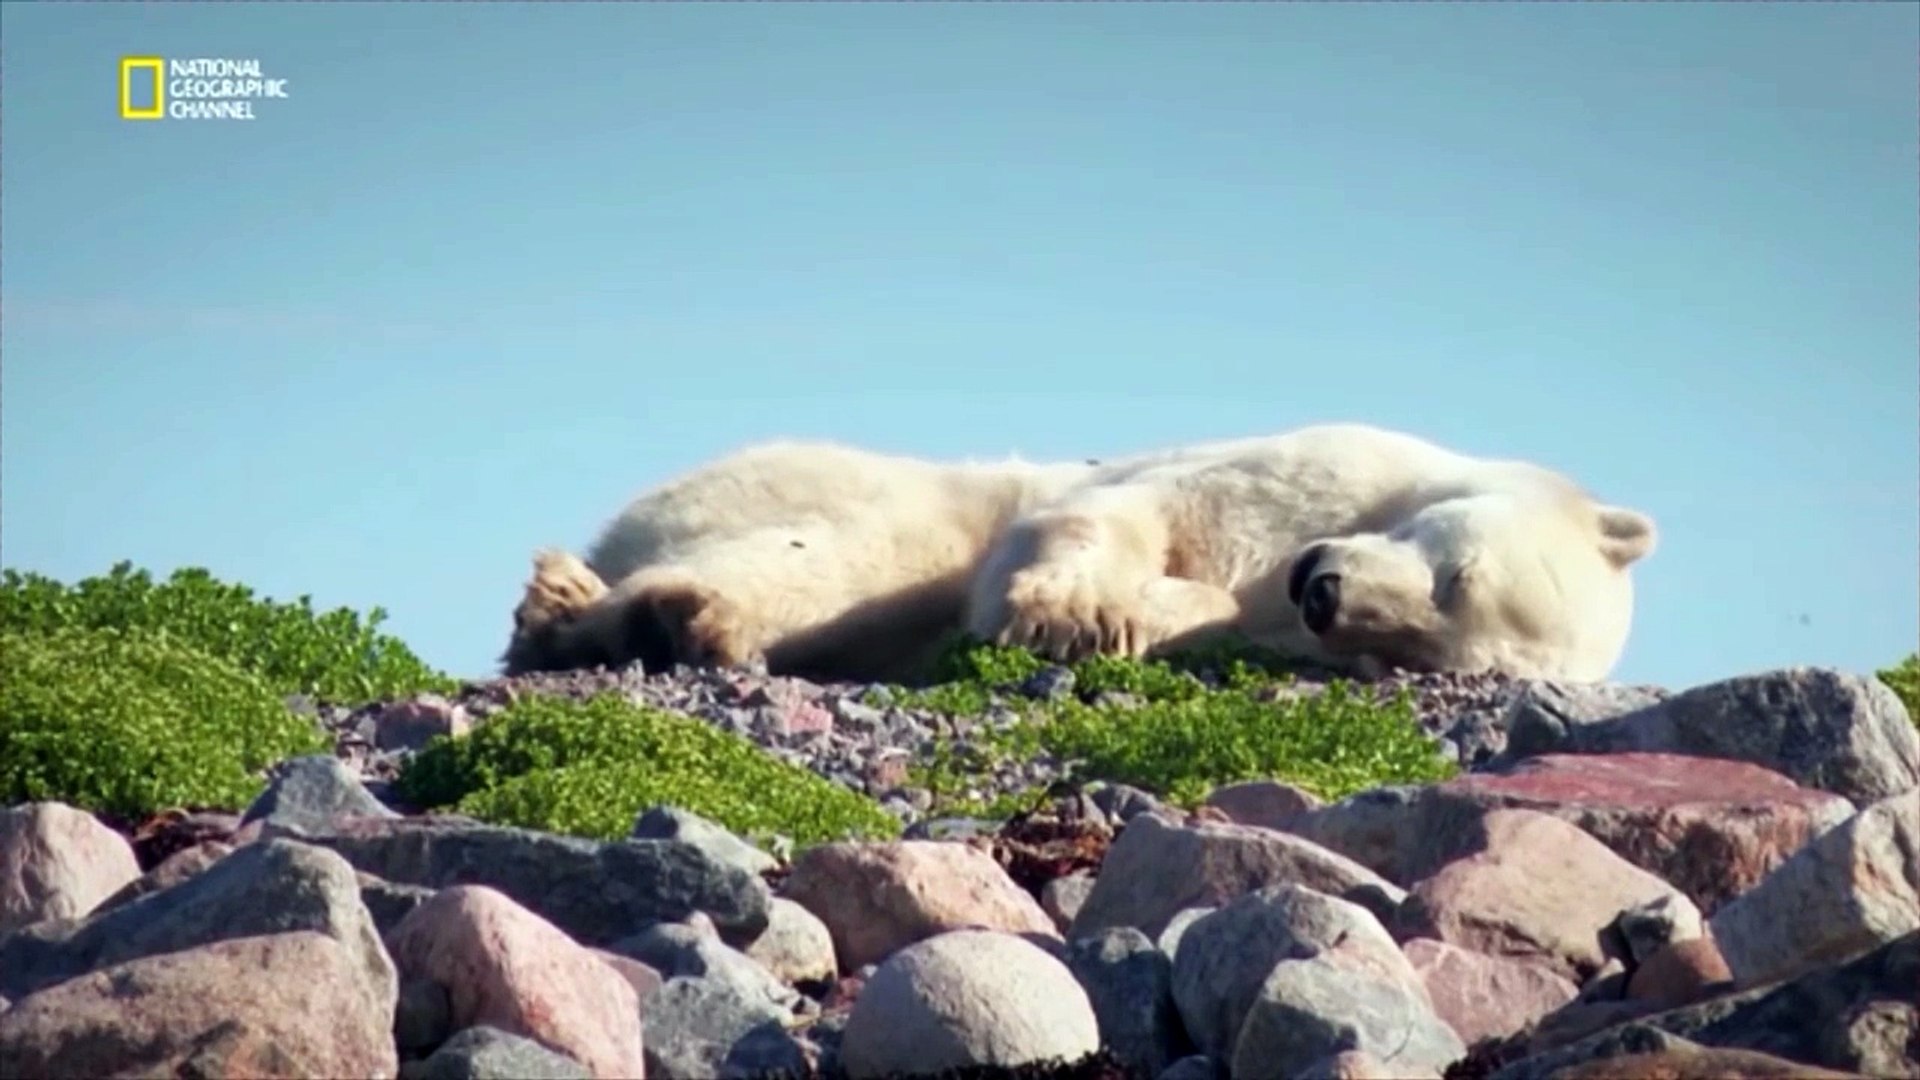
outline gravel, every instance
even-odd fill
[[[463,712],[466,720],[479,725],[517,698],[536,692],[582,699],[611,690],[637,703],[690,715],[747,738],[777,756],[872,797],[908,825],[921,820],[931,807],[931,793],[909,784],[908,765],[928,760],[940,738],[951,737],[962,752],[980,726],[1007,723],[1017,714],[1005,705],[996,703],[985,716],[954,718],[897,704],[888,687],[853,684],[818,684],[747,669],[676,669],[648,674],[637,664],[615,669],[599,668],[495,678],[467,683],[447,698],[428,694],[405,703],[379,702],[354,710],[301,700],[289,703],[309,714],[335,739],[336,751],[376,794],[384,795],[411,750],[378,747],[382,714],[399,704]],[[1470,769],[1483,766],[1506,746],[1504,713],[1525,683],[1497,674],[1396,673],[1365,686],[1384,698],[1409,690],[1421,725],[1435,739],[1438,752]],[[1046,788],[1063,777],[1060,762],[1044,759],[1004,763],[966,795],[985,798]],[[1072,672],[1048,667],[1010,692],[1031,699],[1057,698],[1074,692]],[[1291,686],[1275,687],[1275,697],[1318,693],[1328,682],[1323,674],[1303,671]]]

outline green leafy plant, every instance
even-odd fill
[[[395,785],[402,797],[423,808],[448,806],[482,820],[598,838],[625,836],[639,812],[655,804],[669,804],[705,817],[764,844],[776,833],[799,843],[898,834],[900,824],[873,801],[802,768],[778,760],[748,740],[691,717],[639,706],[616,694],[604,694],[583,702],[540,694],[515,702],[466,736],[436,738],[407,764]]]
[[[963,737],[945,737],[917,770],[916,780],[936,792],[936,812],[999,815],[1014,807],[1015,800],[974,800],[963,794],[983,775],[1009,763],[1045,756],[1067,767],[1072,778],[1130,783],[1189,806],[1216,785],[1257,778],[1285,779],[1330,800],[1380,784],[1443,780],[1455,771],[1420,728],[1407,692],[1383,701],[1336,680],[1320,693],[1292,693],[1285,667],[1261,652],[1227,649],[1145,662],[1099,656],[1071,665],[1072,693],[1047,700],[1027,700],[1010,691],[1048,666],[1024,651],[967,643],[943,660],[942,674],[952,681],[923,690],[899,691],[904,702],[956,715],[1007,714],[1007,722],[977,724]]]
[[[241,809],[264,788],[264,768],[287,757],[326,750],[326,741],[310,722],[289,712],[277,692],[230,661],[163,632],[81,625],[36,632],[0,631],[0,803],[57,800],[86,809],[132,819],[172,805]]]
[[[1896,693],[1905,706],[1911,721],[1920,728],[1920,651],[1908,656],[1895,665],[1877,673],[1877,677]]]
[[[252,673],[273,691],[353,705],[380,698],[454,689],[456,681],[428,667],[400,641],[377,630],[387,613],[376,607],[365,619],[347,607],[319,613],[305,595],[290,603],[258,597],[248,587],[219,581],[203,568],[180,568],[163,583],[122,561],[103,574],[66,584],[42,575],[8,569],[0,573],[0,631],[42,635],[66,627],[158,630]]]

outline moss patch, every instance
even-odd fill
[[[274,689],[230,661],[160,631],[69,626],[42,633],[0,632],[0,804],[55,799],[87,810],[134,818],[174,805],[241,809],[264,788],[264,768],[285,758],[327,750],[327,742],[310,722],[289,712]]]
[[[1408,693],[1383,702],[1338,680],[1319,693],[1293,695],[1293,678],[1275,658],[1257,651],[1224,649],[1146,662],[1097,657],[1071,666],[1072,692],[1049,700],[1030,700],[1010,691],[1048,666],[1025,651],[966,644],[949,654],[942,671],[948,682],[925,690],[898,692],[902,702],[958,716],[1001,715],[960,738],[943,739],[932,760],[920,766],[915,780],[936,792],[935,813],[1005,814],[1023,800],[976,801],[963,794],[1001,764],[1045,754],[1067,765],[1072,779],[1129,783],[1190,807],[1220,784],[1260,778],[1286,780],[1329,800],[1382,784],[1425,783],[1445,779],[1457,772],[1420,728]]]
[[[1892,667],[1879,671],[1876,676],[1894,691],[1904,704],[1910,719],[1916,726],[1920,728],[1920,652],[1910,655]]]
[[[899,822],[871,800],[800,767],[781,762],[746,739],[693,718],[639,706],[618,695],[604,694],[584,702],[538,695],[514,703],[466,736],[438,738],[407,764],[396,784],[402,797],[423,808],[448,806],[486,821],[602,839],[626,836],[639,812],[658,804],[668,804],[704,816],[762,845],[777,833],[802,844],[847,838],[897,835]]]
[[[69,585],[38,574],[7,570],[0,572],[0,631],[42,635],[67,627],[160,631],[252,674],[271,690],[350,705],[425,691],[452,691],[458,682],[428,667],[400,641],[377,630],[387,613],[377,607],[365,618],[346,607],[319,613],[306,596],[284,603],[257,596],[245,586],[221,582],[203,568],[180,568],[162,584],[123,561],[104,574]]]

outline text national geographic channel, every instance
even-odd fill
[[[258,58],[166,58],[155,56],[125,56],[119,61],[119,116],[126,120],[255,120],[257,102],[289,98],[288,79],[267,77]]]

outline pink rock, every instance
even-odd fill
[[[811,702],[801,702],[781,708],[778,717],[778,728],[782,734],[791,735],[832,731],[834,720],[831,711]]]
[[[444,889],[405,917],[389,936],[389,948],[404,977],[435,980],[448,990],[454,1030],[484,1024],[535,1040],[580,1062],[597,1078],[640,1078],[644,1074],[638,994],[625,975],[549,923],[490,887],[463,885]]]
[[[1208,794],[1205,804],[1221,811],[1234,823],[1281,829],[1296,816],[1323,805],[1321,800],[1304,789],[1275,780],[1257,780],[1223,786]]]
[[[1470,774],[1439,785],[1435,797],[1466,796],[1485,807],[1530,809],[1551,814],[1576,825],[1630,862],[1672,883],[1708,914],[1754,885],[1815,836],[1849,818],[1854,808],[1841,796],[1801,786],[1777,772],[1747,762],[1659,753],[1618,753],[1603,755],[1545,755],[1527,760],[1506,774]]]
[[[632,987],[643,1010],[647,999],[664,981],[660,973],[651,966],[641,961],[602,949],[590,948],[589,952],[618,973]]]
[[[966,844],[940,841],[901,841],[877,843],[834,843],[815,846],[800,856],[783,888],[783,895],[809,910],[827,926],[841,970],[849,972],[869,963],[878,963],[902,947],[946,931],[972,927],[1060,938],[1051,920],[1032,896],[1018,886],[988,854]]]
[[[1483,1038],[1509,1036],[1577,997],[1578,986],[1541,963],[1483,954],[1428,938],[1416,938],[1406,942],[1402,950],[1420,976],[1437,1013],[1470,1046]]]
[[[1731,988],[1732,974],[1713,939],[1707,936],[1673,942],[1652,953],[1631,975],[1626,988],[1626,1000],[1646,1002],[1663,1010],[1688,1005],[1712,995],[1718,988]]]
[[[1299,836],[1262,827],[1200,820],[1182,826],[1149,812],[1131,820],[1106,853],[1093,888],[1074,920],[1073,933],[1076,937],[1113,926],[1135,926],[1156,940],[1176,914],[1188,908],[1218,906],[1264,886],[1290,882],[1360,904],[1384,920],[1404,897],[1403,891],[1358,863]]]
[[[76,918],[84,916],[117,891],[142,876],[133,849],[123,837],[86,812],[58,802],[40,802],[0,810],[0,937],[24,925],[48,918]]]
[[[200,1076],[393,1078],[397,1071],[391,987],[384,995],[362,981],[364,965],[336,940],[315,932],[302,931],[234,939],[123,963],[61,982],[24,998],[0,1014],[0,1059],[8,1076],[67,1077]]]
[[[394,703],[384,708],[375,720],[375,744],[380,750],[421,749],[434,737],[463,735],[471,728],[471,719],[463,707],[435,695],[423,695],[413,699]]]
[[[1490,955],[1538,959],[1575,982],[1583,981],[1605,963],[1601,932],[1623,909],[1667,895],[1676,911],[1699,917],[1692,904],[1664,881],[1631,864],[1576,827],[1556,817],[1529,810],[1495,810],[1483,815],[1480,851],[1452,861],[1414,886],[1400,914],[1401,938],[1426,936]]]
[[[1841,962],[1920,928],[1920,787],[1866,806],[1841,826],[1823,834],[1752,889],[1714,914],[1710,928],[1733,974],[1743,987],[1794,977],[1814,967]]]

